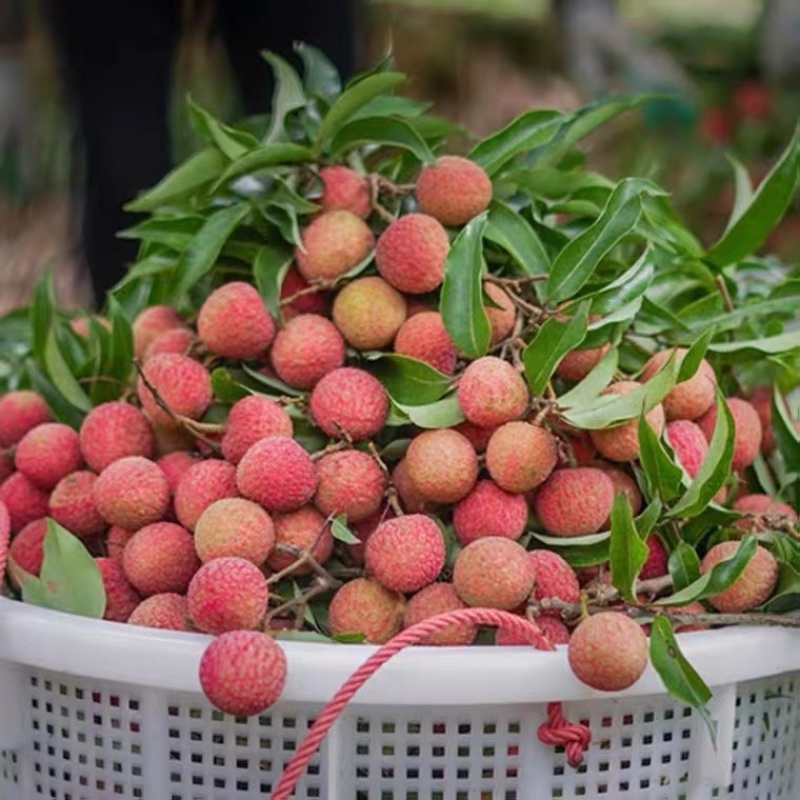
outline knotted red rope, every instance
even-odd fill
[[[554,650],[553,646],[535,623],[508,612],[492,609],[473,608],[453,611],[438,615],[408,628],[383,645],[362,664],[340,688],[319,714],[293,757],[287,765],[271,796],[271,800],[288,800],[297,783],[320,744],[342,711],[365,682],[385,663],[402,650],[453,624],[490,625],[506,629],[523,637],[539,650]],[[548,707],[548,721],[539,727],[538,736],[543,743],[565,745],[569,763],[575,767],[582,762],[582,755],[590,740],[589,730],[585,726],[567,722],[562,715],[560,703],[550,703]]]

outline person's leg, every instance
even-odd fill
[[[115,238],[118,231],[132,224],[134,218],[122,210],[122,205],[140,190],[158,181],[170,167],[168,120],[168,107],[174,51],[179,32],[179,4],[170,0],[137,0],[133,3],[115,3],[104,0],[47,0],[45,5],[58,51],[66,73],[67,87],[75,101],[78,131],[84,146],[85,198],[83,225],[83,245],[98,306],[106,293],[124,274],[127,263],[135,258],[137,244]]]

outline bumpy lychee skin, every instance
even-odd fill
[[[10,539],[11,535],[10,526],[10,516],[5,504],[0,501],[0,582],[5,580]]]
[[[254,359],[263,356],[275,336],[275,325],[258,291],[248,283],[238,281],[225,284],[211,293],[200,308],[197,324],[200,339],[210,351],[222,357],[240,359]]]
[[[261,713],[278,700],[286,681],[286,659],[282,649],[269,635],[253,631],[232,631],[216,638],[207,648],[201,658],[199,676],[203,691],[211,703],[221,711],[236,716],[253,716]]]
[[[309,502],[316,491],[318,479],[314,463],[309,455],[298,442],[290,438],[273,436],[260,440],[247,451],[236,469],[236,482],[241,495],[260,504],[269,511],[285,512],[294,510]]]
[[[458,356],[458,351],[444,325],[441,315],[435,311],[422,311],[407,319],[398,330],[394,343],[395,353],[423,361],[448,376],[454,373]]]
[[[35,576],[39,575],[43,560],[43,541],[47,531],[47,518],[40,518],[29,523],[13,536],[9,548],[9,574],[13,583],[17,586],[13,565],[17,565],[27,572]]]
[[[156,462],[167,478],[170,490],[174,494],[180,481],[189,469],[200,461],[200,455],[187,451],[178,450],[170,453],[159,458]]]
[[[504,340],[512,333],[516,319],[516,310],[513,302],[503,289],[495,283],[484,282],[483,291],[492,300],[492,305],[485,303],[485,309],[491,328],[491,344],[495,345]]]
[[[468,607],[459,597],[452,584],[443,582],[430,584],[413,595],[406,604],[402,627],[407,628],[443,613],[464,609]],[[421,640],[419,644],[438,646],[465,646],[472,643],[477,633],[476,626],[464,623],[451,625]]]
[[[164,353],[151,358],[143,366],[143,374],[165,404],[176,414],[195,419],[199,419],[211,403],[212,393],[209,373],[202,364],[186,356],[170,353]],[[137,391],[145,413],[154,425],[174,427],[176,421],[157,402],[152,393],[140,376],[137,385]]]
[[[162,593],[154,595],[140,602],[129,616],[127,622],[131,624],[159,629],[178,631],[191,631],[188,615],[188,602],[185,596],[174,593]]]
[[[751,404],[739,398],[726,398],[726,402],[733,418],[734,428],[734,449],[731,466],[734,471],[739,470],[751,465],[760,451],[763,435],[760,420],[757,413]],[[697,419],[697,423],[709,443],[712,439],[717,417],[717,408],[714,404],[707,412]]]
[[[309,410],[314,423],[329,437],[338,438],[345,432],[354,442],[367,439],[378,433],[383,427],[389,410],[388,397],[384,388],[376,378],[362,370],[350,367],[342,367],[327,374],[315,386],[309,399]]]
[[[482,537],[467,545],[456,557],[453,572],[453,584],[460,598],[470,606],[513,610],[522,604],[533,590],[535,573],[525,548],[516,542],[502,537]]]
[[[145,352],[143,361],[162,353],[173,353],[187,355],[195,343],[196,339],[194,332],[190,329],[186,328],[174,328],[162,334],[152,341]]]
[[[264,564],[274,545],[275,535],[272,519],[259,505],[243,498],[226,498],[215,502],[204,510],[196,524],[194,540],[198,555],[204,563],[216,558],[227,557],[239,557],[250,561],[257,566]]]
[[[174,493],[174,506],[176,515],[180,523],[190,530],[194,530],[198,520],[205,509],[218,500],[238,496],[239,492],[236,479],[236,467],[224,461],[216,460],[200,461],[189,468],[181,478]]]
[[[402,458],[395,466],[391,474],[391,485],[395,489],[405,513],[421,513],[428,512],[434,509],[436,504],[426,500],[412,481],[409,475],[406,459]]]
[[[133,536],[136,532],[127,530],[118,526],[111,526],[108,530],[106,537],[106,551],[109,558],[116,561],[121,564],[124,550],[127,543]]]
[[[309,313],[328,316],[331,305],[330,293],[322,290],[310,291],[310,285],[293,264],[287,272],[281,284],[280,295],[282,317],[287,321],[300,314]]]
[[[233,464],[238,464],[248,449],[259,440],[271,436],[282,436],[291,437],[293,432],[292,420],[282,406],[270,398],[259,395],[252,395],[241,399],[232,406],[228,416],[225,432],[221,444],[223,456]]]
[[[765,602],[773,592],[778,579],[778,564],[771,552],[759,545],[754,555],[738,578],[724,591],[707,599],[717,611],[723,613],[739,613],[751,610]],[[713,546],[701,561],[701,573],[706,573],[723,560],[733,555],[739,545],[738,541],[726,541]]]
[[[89,467],[98,473],[118,459],[130,456],[140,456],[151,459],[154,451],[154,436],[150,423],[141,411],[127,402],[113,401],[96,406],[85,417],[80,429],[80,448],[84,459]]]
[[[486,450],[486,465],[489,473],[499,486],[509,492],[520,494],[530,491],[547,479],[556,465],[558,452],[556,440],[551,433],[542,427],[518,420],[499,426],[489,440]]]
[[[300,273],[308,282],[328,281],[340,277],[355,267],[366,258],[374,245],[374,236],[364,221],[356,215],[343,210],[320,213],[305,229],[302,234],[302,247],[296,248],[295,259]]]
[[[613,461],[624,462],[636,460],[639,456],[638,425],[638,419],[633,419],[611,427],[591,431],[590,435],[593,443],[602,456]],[[662,433],[665,423],[664,411],[660,403],[645,414],[645,419],[658,436]],[[601,394],[625,395],[635,390],[641,385],[635,381],[621,381],[606,388]]]
[[[185,593],[192,578],[200,567],[201,563],[196,553],[191,534],[179,525],[167,522],[158,522],[144,527],[137,531],[127,543],[123,552],[122,566],[128,581],[144,596],[171,592],[181,594]]]
[[[357,578],[343,585],[334,595],[329,606],[328,622],[333,635],[352,633],[362,634],[367,642],[373,644],[383,644],[400,631],[403,621],[405,600],[402,594],[389,590],[372,578]]]
[[[10,447],[20,441],[26,433],[37,426],[51,421],[52,417],[46,402],[38,393],[28,390],[21,390],[8,393],[0,398],[0,448]]]
[[[528,559],[532,566],[535,574],[535,582],[531,598],[536,601],[541,601],[545,599],[557,599],[567,603],[578,603],[580,598],[580,587],[576,574],[567,562],[555,552],[543,550],[535,550],[528,553]],[[557,617],[560,613],[553,611],[547,613]]]
[[[573,672],[578,679],[592,688],[602,691],[622,691],[637,682],[644,672],[648,663],[648,652],[647,639],[642,629],[634,620],[619,612],[607,611],[588,617],[579,624],[570,637],[568,648],[568,661]]]
[[[763,437],[762,438],[761,450],[764,455],[769,455],[775,448],[775,438],[772,426],[772,401],[773,391],[771,387],[765,386],[759,386],[754,388],[748,399],[758,415],[762,426]]]
[[[622,469],[601,460],[597,460],[587,464],[587,466],[595,467],[602,470],[611,480],[613,485],[615,494],[623,494],[628,499],[633,515],[637,515],[641,510],[643,503],[643,498],[638,486],[632,477]],[[610,526],[610,520],[602,527],[605,528]]]
[[[648,549],[648,556],[641,570],[639,577],[643,580],[664,576],[668,573],[668,560],[669,556],[665,547],[660,537],[654,534],[647,537],[646,542]]]
[[[436,429],[424,431],[413,438],[407,449],[405,459],[407,474],[414,486],[426,501],[437,503],[450,503],[457,502],[466,496],[474,487],[478,472],[477,454],[467,438],[452,429]]]
[[[4,453],[0,452],[0,484],[6,480],[14,471],[13,456],[9,453]]]
[[[136,316],[132,324],[132,330],[135,355],[142,358],[153,341],[168,331],[177,328],[187,328],[186,323],[173,308],[163,305],[157,305],[146,308]]]
[[[453,428],[468,439],[478,453],[482,453],[486,450],[491,437],[498,428],[494,426],[490,427],[483,427],[464,420]]]
[[[366,218],[369,214],[372,206],[369,182],[365,178],[354,170],[339,164],[322,168],[319,173],[323,183],[323,191],[319,202],[324,212],[340,210],[348,211],[362,218]]]
[[[555,617],[540,616],[535,621],[541,632],[553,646],[567,644],[570,638],[570,632],[566,625]],[[532,636],[526,637],[505,628],[499,628],[495,635],[495,644],[499,646],[510,646],[537,645],[537,640]]]
[[[49,514],[58,523],[78,537],[87,537],[102,533],[107,528],[107,523],[97,510],[94,497],[94,486],[98,477],[93,473],[85,470],[72,473],[64,478],[56,486],[49,497]]]
[[[315,314],[302,314],[292,318],[277,336],[270,355],[272,365],[279,378],[289,385],[301,389],[310,389],[324,376],[343,365],[345,358],[345,343],[341,334],[334,324],[326,318]]]
[[[610,478],[601,470],[589,467],[556,470],[538,489],[534,499],[534,510],[542,526],[549,535],[569,537],[593,534],[599,531],[609,516],[614,498],[614,487]]]
[[[415,592],[434,581],[444,567],[445,559],[445,545],[443,536],[438,526],[431,518],[421,514],[410,514],[386,521],[370,536],[365,549],[365,562],[367,570],[383,585],[392,590],[402,592]]]
[[[694,478],[705,460],[708,449],[708,443],[701,429],[692,421],[680,419],[669,422],[666,427],[666,438],[679,463],[690,477]]]
[[[282,514],[274,514],[273,519],[275,531],[275,547],[267,562],[268,567],[276,572],[280,571],[294,564],[298,559],[298,555],[281,549],[287,545],[298,551],[309,550],[317,563],[324,564],[331,556],[333,549],[333,539],[328,521],[310,504],[294,511]],[[310,566],[304,564],[294,570],[293,575],[305,575],[312,571]]]
[[[342,289],[336,296],[333,306],[333,319],[336,326],[350,345],[359,350],[379,349],[390,345],[406,318],[407,306],[403,295],[381,278],[376,276],[370,276],[355,280]]]
[[[516,540],[523,534],[527,523],[528,509],[524,496],[507,492],[500,488],[493,480],[480,480],[465,498],[457,503],[453,510],[453,522],[455,534],[463,545],[485,536],[500,536]]]
[[[166,476],[154,462],[138,456],[131,456],[114,462],[101,472],[94,485],[94,499],[97,510],[109,524],[118,525],[128,530],[135,530],[161,519],[169,507],[170,491]]]
[[[355,523],[373,514],[380,508],[387,482],[386,477],[377,462],[369,454],[355,450],[346,450],[328,454],[320,458],[316,465],[319,482],[314,498],[314,504],[325,516],[345,514],[349,523]]]
[[[555,374],[562,379],[574,382],[582,381],[602,359],[610,348],[610,344],[605,344],[594,348],[576,349],[570,350],[561,360],[555,370]]]
[[[24,474],[17,472],[8,477],[0,486],[0,501],[4,503],[9,513],[11,529],[12,533],[16,533],[30,523],[47,515],[49,494],[46,490],[41,489],[31,482]]]
[[[694,375],[690,378],[675,385],[661,401],[667,419],[696,419],[713,406],[717,381],[713,369],[707,361],[703,359]],[[668,359],[672,351],[666,350],[655,354],[646,364],[641,375],[641,381],[646,382],[655,374]],[[680,364],[688,351],[684,348],[676,348],[676,358]]]
[[[15,467],[38,486],[44,489],[53,489],[58,482],[67,475],[81,468],[83,464],[78,433],[67,425],[56,423],[44,423],[29,431],[18,444],[15,453]]]
[[[101,557],[94,560],[101,575],[106,595],[106,605],[103,618],[110,621],[123,622],[127,621],[133,611],[141,603],[141,598],[134,588],[128,581],[121,565],[109,558]]]
[[[747,494],[737,499],[733,504],[732,509],[747,515],[733,523],[736,527],[746,531],[751,531],[755,532],[773,527],[797,526],[798,518],[797,514],[792,507],[765,494]]]
[[[246,559],[225,557],[212,560],[203,565],[192,578],[187,591],[189,616],[194,626],[200,631],[214,635],[236,630],[252,630],[258,627],[266,611],[269,591],[266,579],[260,569]]]
[[[445,261],[449,248],[449,241],[446,231],[434,217],[425,214],[411,213],[400,217],[391,223],[378,239],[375,254],[376,265],[381,276],[396,289],[409,294],[424,294],[437,288],[443,282]]]
[[[466,158],[459,156],[440,156],[433,165],[425,165],[418,176],[416,187],[416,197],[422,211],[436,218],[444,225],[455,226],[464,224],[487,208],[492,198],[492,187],[490,178],[482,167]]]
[[[529,394],[525,381],[510,363],[494,356],[484,356],[470,363],[462,375],[457,390],[458,403],[467,420],[481,426],[500,425],[515,419],[523,414],[528,404]]]

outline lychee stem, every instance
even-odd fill
[[[321,291],[327,291],[336,288],[336,281],[320,281],[315,283],[297,291],[291,295],[280,300],[280,306],[288,305],[300,298],[311,294],[315,294]]]

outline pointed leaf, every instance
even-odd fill
[[[273,143],[265,144],[247,153],[232,163],[222,172],[215,186],[219,186],[234,178],[276,166],[301,163],[311,160],[312,156],[311,151],[303,145],[286,142],[275,142]]]
[[[331,102],[341,91],[342,87],[341,78],[337,69],[322,51],[315,47],[303,42],[295,44],[294,48],[303,62],[304,68],[303,83],[306,95],[319,97]]]
[[[681,493],[684,476],[683,471],[668,454],[660,439],[647,421],[643,414],[639,419],[638,426],[638,436],[640,452],[640,462],[652,492],[665,501],[671,501],[678,497]]]
[[[44,363],[47,373],[53,384],[67,401],[76,408],[86,412],[91,409],[92,404],[88,396],[75,377],[66,360],[60,346],[56,333],[55,327],[51,327],[46,340],[44,356]]]
[[[754,339],[729,342],[716,342],[709,345],[708,350],[715,353],[730,355],[750,354],[757,357],[761,354],[778,355],[800,349],[800,330],[794,330],[781,334]]]
[[[610,384],[617,370],[619,352],[616,347],[612,347],[586,377],[566,393],[558,397],[558,403],[561,408],[566,409],[585,404],[594,399]]]
[[[405,406],[424,406],[439,400],[450,388],[453,378],[440,372],[428,364],[414,358],[392,353],[368,354],[363,366],[381,382],[389,395],[394,401]]]
[[[648,556],[648,547],[640,536],[633,519],[630,503],[626,495],[621,492],[615,495],[611,513],[611,528],[609,545],[610,565],[612,583],[624,599],[636,604],[635,584]]]
[[[726,153],[726,156],[734,171],[734,204],[728,224],[725,233],[727,233],[731,228],[742,216],[751,203],[754,195],[754,190],[750,176],[748,171],[744,164],[731,153]]]
[[[794,473],[800,473],[800,434],[790,414],[785,401],[778,386],[775,386],[773,391],[772,406],[772,425],[778,448],[788,471]]]
[[[395,404],[408,418],[412,422],[419,427],[427,429],[451,427],[463,421],[464,417],[455,394],[453,394],[434,402],[424,405],[407,405]]]
[[[546,274],[550,266],[550,260],[546,250],[534,228],[516,211],[501,201],[493,201],[490,207],[488,222],[484,235],[487,239],[497,244],[509,253],[518,265],[527,275]]]
[[[189,111],[194,123],[194,126],[199,134],[215,147],[230,161],[236,160],[258,144],[258,140],[250,134],[225,125],[190,98],[189,103]]]
[[[679,591],[690,585],[700,577],[700,560],[694,548],[685,541],[679,541],[670,554],[668,562],[668,570],[673,583],[673,590]]]
[[[354,535],[347,526],[347,518],[345,514],[340,514],[334,518],[331,524],[331,534],[333,538],[346,544],[360,544],[361,540]]]
[[[678,378],[678,382],[683,382],[694,376],[707,352],[711,341],[716,332],[713,327],[710,327],[694,341],[682,359],[679,367]]]
[[[286,61],[276,53],[265,51],[261,54],[273,69],[275,87],[272,102],[269,128],[264,138],[265,143],[273,142],[278,139],[284,127],[284,122],[288,114],[298,108],[302,108],[307,102],[302,83],[295,69]]]
[[[401,148],[409,151],[424,163],[434,163],[435,155],[424,140],[409,123],[403,120],[386,117],[368,117],[354,120],[346,124],[335,134],[329,148],[332,155],[336,156],[365,144],[373,145],[377,144]]]
[[[291,247],[275,244],[260,248],[253,262],[253,275],[255,283],[268,310],[274,319],[281,319],[280,290],[284,278],[293,261],[294,253]]]

